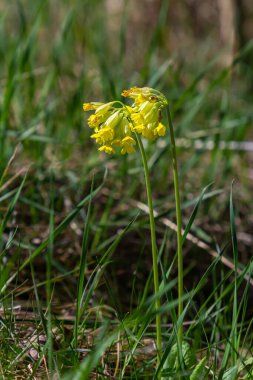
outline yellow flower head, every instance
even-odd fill
[[[114,101],[116,102],[104,103],[85,103],[83,107],[84,111],[95,111],[88,119],[88,125],[96,131],[90,137],[95,140],[97,144],[102,145],[99,150],[109,154],[115,153],[114,147],[121,147],[121,152],[122,154],[135,152],[134,151],[133,145],[135,145],[135,140],[131,136],[133,133],[133,126],[130,118],[129,117],[130,113],[133,112],[132,107],[124,106],[121,102]],[[120,103],[121,108],[117,107],[118,103]]]
[[[148,87],[140,88],[134,87],[127,90],[122,91],[122,96],[128,97],[134,99],[134,102],[132,106],[133,112],[131,118],[133,121],[133,128],[137,133],[141,133],[143,137],[151,140],[159,136],[163,136],[165,134],[166,130],[165,126],[161,127],[160,125],[161,117],[161,110],[168,105],[167,100],[163,94],[158,91]]]
[[[122,95],[122,96],[127,97],[133,98],[135,100],[136,104],[140,104],[146,101],[148,101],[152,103],[159,103],[162,108],[166,106],[167,106],[168,103],[166,97],[160,92],[151,88],[147,87],[140,88],[136,87],[134,87],[127,90],[123,90]]]
[[[92,102],[83,104],[84,111],[95,111],[88,119],[88,125],[95,131],[91,136],[100,146],[99,150],[109,154],[115,153],[114,147],[120,147],[121,154],[131,153],[135,151],[136,142],[134,138],[136,133],[140,134],[147,139],[152,140],[160,136],[164,136],[166,132],[166,128],[161,122],[161,111],[168,103],[164,95],[158,91],[148,87],[140,88],[134,87],[122,92],[123,96],[128,97],[134,100],[133,106],[126,106],[118,101],[114,101],[107,103]]]

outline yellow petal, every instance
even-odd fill
[[[83,110],[86,111],[94,110],[94,106],[90,103],[84,103],[83,106]]]
[[[154,134],[160,136],[164,136],[166,132],[166,127],[161,123],[159,123],[158,128],[157,126],[154,130]]]
[[[102,146],[97,150],[102,151],[103,151],[108,154],[110,154],[115,153],[114,149],[110,146],[102,145],[104,146]]]
[[[136,143],[134,139],[130,136],[126,136],[122,141],[122,144],[125,145],[135,145]]]
[[[134,152],[135,152],[135,148],[131,145],[126,145],[124,146],[123,146],[121,150],[121,154],[123,155],[127,153],[130,154]]]
[[[100,117],[96,115],[92,114],[94,115],[91,115],[88,119],[88,123],[90,127],[94,127],[98,125],[100,120]]]

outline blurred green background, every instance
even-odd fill
[[[139,152],[128,156],[106,156],[97,151],[82,108],[83,102],[121,99],[121,91],[132,86],[150,86],[162,91],[169,100],[173,116],[178,151],[184,227],[187,222],[197,198],[204,187],[212,183],[193,225],[191,232],[206,248],[189,240],[185,247],[186,287],[192,285],[205,266],[211,264],[211,250],[218,252],[230,241],[229,210],[229,192],[233,180],[240,262],[247,263],[251,255],[253,218],[252,192],[253,188],[253,107],[253,8],[252,1],[228,0],[179,0],[128,1],[118,0],[25,0],[13,1],[1,0],[0,7],[0,168],[2,173],[6,170],[0,186],[0,219],[8,213],[2,238],[3,257],[13,257],[1,280],[1,287],[9,275],[49,236],[50,210],[54,209],[54,226],[58,225],[90,191],[93,176],[96,185],[101,183],[106,167],[109,171],[102,189],[92,203],[88,261],[88,271],[95,266],[100,256],[119,232],[140,212],[133,229],[119,245],[96,295],[97,300],[102,297],[119,312],[135,305],[151,266],[148,219],[140,202],[146,203],[143,171]],[[175,233],[164,222],[163,218],[175,223],[175,211],[169,135],[146,145],[157,219],[158,246],[166,236],[167,255],[163,260],[171,262],[176,245]],[[86,212],[83,208],[77,217],[62,230],[61,237],[54,240],[53,271],[55,276],[54,305],[75,303],[78,265]],[[20,287],[17,297],[19,304],[29,305],[35,296],[29,292],[33,281],[29,265],[19,276],[12,288]],[[42,254],[33,261],[37,281],[45,281],[45,262]],[[27,172],[26,179],[14,211],[8,215],[9,206]],[[66,313],[66,309],[57,309],[56,313]],[[231,257],[230,244],[226,256]],[[132,281],[133,272],[135,277],[134,291]],[[39,293],[43,300],[43,287]],[[7,164],[14,153],[12,163]]]

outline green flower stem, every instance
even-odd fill
[[[151,239],[152,251],[153,267],[154,289],[155,295],[157,295],[159,290],[159,286],[158,263],[156,242],[155,227],[153,206],[151,189],[149,173],[146,155],[140,136],[136,132],[136,137],[141,154],[142,158],[145,176],[147,196],[148,200],[149,213],[150,221]],[[159,313],[160,305],[160,301],[159,297],[155,300],[156,318],[156,336],[157,342],[156,340],[157,350],[157,366],[159,365],[162,351],[162,345],[161,322],[161,317]]]
[[[178,296],[179,300],[178,307],[178,318],[180,318],[183,312],[183,267],[182,244],[182,236],[181,211],[180,200],[179,185],[177,163],[176,146],[172,121],[169,107],[168,105],[167,111],[171,141],[172,153],[173,168],[174,186],[176,206],[177,231],[177,244],[178,266]],[[178,332],[178,340],[180,347],[182,347],[183,337],[183,325],[181,322]]]

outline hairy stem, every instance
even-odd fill
[[[167,109],[169,128],[171,140],[173,168],[174,186],[176,206],[177,231],[177,245],[178,267],[178,296],[179,300],[178,307],[178,319],[180,318],[183,312],[183,267],[182,244],[182,235],[181,212],[180,199],[179,184],[177,162],[176,145],[175,141],[174,132],[169,106],[168,105]],[[183,323],[181,323],[179,327],[178,334],[178,340],[180,347],[182,347],[183,337]]]
[[[145,152],[140,136],[136,133],[136,137],[141,154],[142,158],[145,176],[146,188],[147,195],[148,201],[149,212],[150,222],[151,240],[152,250],[153,268],[154,288],[155,295],[157,295],[159,290],[159,283],[158,266],[157,249],[156,244],[155,225],[153,207],[151,188],[150,181],[148,166]],[[161,322],[161,317],[159,313],[160,305],[160,299],[161,298],[157,297],[155,302],[156,316],[156,333],[157,355],[157,366],[159,366],[162,349],[162,345]]]

